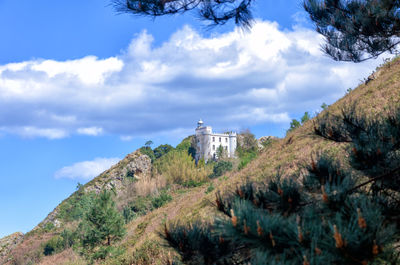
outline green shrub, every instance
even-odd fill
[[[156,209],[161,207],[172,200],[172,196],[169,194],[164,190],[158,195],[153,197],[152,197],[151,201],[152,207]]]
[[[128,223],[137,217],[144,215],[150,211],[157,208],[161,207],[167,203],[172,200],[172,196],[165,190],[162,190],[159,194],[151,196],[142,197],[138,197],[133,201],[129,202],[129,204],[123,208],[122,215],[124,218],[125,223]]]
[[[240,170],[247,166],[246,165],[257,157],[257,152],[253,151],[255,152],[249,152],[242,155],[242,157],[240,157],[240,161],[238,166],[238,170]]]
[[[55,226],[52,222],[48,222],[48,224],[47,222],[43,228],[45,232],[49,232],[55,228]]]
[[[72,231],[68,229],[64,229],[60,234],[53,237],[44,244],[43,250],[43,254],[47,256],[50,255],[61,252],[65,249],[69,248],[77,242],[78,242],[77,233]]]
[[[170,145],[166,144],[162,145],[161,145],[157,147],[153,150],[155,158],[158,159],[169,152],[175,149]]]
[[[213,172],[209,177],[211,178],[215,178],[220,176],[227,172],[228,171],[232,170],[233,166],[233,165],[230,161],[226,161],[220,160],[222,161],[219,161],[214,165]]]
[[[215,188],[213,184],[214,183],[210,183],[208,187],[207,188],[206,192],[205,193],[207,194],[213,191]]]
[[[151,148],[150,146],[143,146],[145,147],[141,147],[139,150],[141,154],[149,156],[149,157],[153,163],[156,158],[154,152]]]

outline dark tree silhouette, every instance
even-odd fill
[[[253,0],[219,0],[215,1],[205,0],[112,0],[112,2],[118,12],[129,13],[136,15],[155,17],[166,15],[181,14],[190,11],[197,11],[200,18],[207,21],[211,22],[211,25],[222,25],[232,20],[238,25],[246,28],[251,26],[252,17],[251,6],[255,1]]]
[[[396,0],[351,0],[347,1],[341,0],[305,0],[303,5],[305,10],[309,13],[311,19],[315,24],[316,30],[326,38],[326,44],[322,47],[325,53],[335,60],[359,62],[376,57],[385,52],[396,53],[396,47],[400,42],[400,1]]]

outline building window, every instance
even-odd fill
[[[228,148],[227,147],[226,145],[225,148],[226,152]]]
[[[215,145],[213,145],[213,150],[215,150]]]
[[[215,142],[215,137],[212,137],[213,142]]]
[[[221,142],[221,137],[219,137],[219,142]]]
[[[225,138],[226,142],[225,140],[226,144],[228,142],[228,138]]]

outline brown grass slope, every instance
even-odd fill
[[[301,165],[310,162],[311,157],[320,151],[326,151],[340,159],[346,164],[346,152],[343,152],[346,144],[338,144],[313,135],[313,119],[289,134],[283,139],[274,142],[243,170],[236,172],[232,172],[212,181],[215,188],[213,192],[206,194],[208,184],[195,188],[178,190],[173,193],[173,200],[166,205],[134,220],[127,225],[127,235],[119,244],[126,249],[126,253],[117,258],[105,260],[103,264],[164,264],[167,259],[176,254],[173,250],[169,248],[160,235],[163,230],[164,222],[189,221],[199,218],[206,220],[211,220],[216,212],[213,203],[215,199],[215,191],[229,192],[235,189],[236,185],[243,182],[247,179],[258,181],[266,181],[274,174],[279,166],[283,171],[285,176],[289,176],[301,170]],[[372,116],[381,114],[388,108],[392,106],[399,106],[400,100],[400,59],[396,59],[379,68],[372,76],[372,80],[359,86],[319,115],[323,115],[327,112],[339,114],[344,107],[355,103],[357,112]],[[78,257],[71,254],[70,250],[66,250],[55,257],[36,258],[34,263],[49,264],[56,260],[58,264],[81,264],[82,260]],[[38,235],[33,234],[25,239],[14,251],[14,253],[24,249],[25,253],[29,252],[37,253],[37,244],[32,244],[30,249],[28,242],[36,237],[47,238],[44,234]],[[102,180],[107,172],[106,172],[91,182],[85,188]],[[122,161],[114,167],[120,169],[127,161]],[[72,257],[76,261],[71,261]]]

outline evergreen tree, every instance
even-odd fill
[[[316,30],[326,38],[326,45],[323,46],[323,50],[335,60],[359,62],[376,57],[386,51],[393,53],[396,51],[396,47],[400,42],[400,1],[394,0],[351,0],[347,1],[341,0],[304,0],[304,9],[309,13],[311,20],[316,24]]]
[[[298,120],[294,119],[293,118],[290,124],[290,126],[286,133],[288,133],[301,126],[301,124]]]
[[[166,15],[181,14],[190,11],[197,11],[200,18],[211,23],[213,25],[222,25],[232,20],[238,25],[246,27],[251,26],[252,16],[250,8],[255,1],[253,0],[221,0],[217,1],[199,0],[112,0],[115,7],[118,12],[124,12],[139,15],[154,17]]]
[[[161,145],[155,148],[154,148],[153,152],[154,152],[155,159],[157,159],[171,151],[175,149],[170,145],[168,144],[163,144],[165,145]]]
[[[123,237],[125,233],[124,222],[123,218],[116,208],[115,203],[112,198],[112,193],[109,191],[103,190],[96,198],[92,206],[86,214],[81,224],[82,230],[82,243],[84,247],[93,248],[100,245],[107,246],[111,246],[112,242],[119,240]]]
[[[303,116],[301,118],[301,124],[303,124],[309,120],[311,119],[311,117],[309,113],[310,112],[305,112]]]

